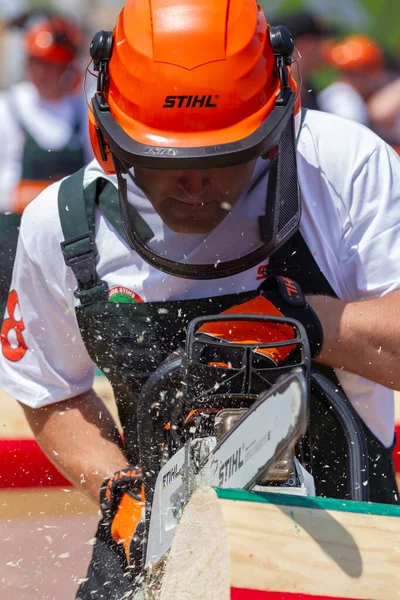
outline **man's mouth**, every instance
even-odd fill
[[[173,197],[169,197],[165,200],[168,202],[172,201],[175,202],[186,205],[187,206],[197,207],[202,207],[206,206],[209,204],[217,203],[212,199],[206,200],[191,201],[186,199],[181,199]]]
[[[191,220],[194,222],[212,222],[219,221],[221,216],[220,212],[225,212],[221,207],[220,203],[214,200],[208,200],[196,202],[178,199],[173,197],[167,197],[162,204],[162,213],[167,217],[174,219],[178,221],[182,220],[186,221]]]

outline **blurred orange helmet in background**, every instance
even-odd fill
[[[151,0],[147,1],[127,0],[120,14],[109,45],[110,56],[101,95],[108,108],[98,109],[99,93],[93,99],[94,112],[91,116],[91,139],[96,156],[107,170],[98,148],[98,127],[110,144],[111,151],[129,161],[128,152],[122,152],[122,147],[127,148],[142,166],[150,159],[163,158],[163,148],[168,149],[169,157],[180,155],[194,158],[196,147],[204,163],[212,154],[217,162],[221,162],[221,155],[234,157],[253,135],[251,143],[263,151],[263,140],[267,134],[275,134],[275,143],[283,127],[284,110],[276,110],[282,87],[276,60],[276,52],[271,41],[270,26],[256,0]],[[291,73],[289,57],[284,66],[287,90],[297,91]],[[91,51],[96,66],[99,38],[94,38]],[[268,131],[267,119],[273,117]]]
[[[382,67],[384,63],[384,57],[383,52],[377,42],[368,36],[361,34],[355,34],[349,36],[338,42],[327,41],[324,45],[323,50],[324,57],[330,65],[340,70],[351,71],[374,69]]]
[[[82,46],[84,39],[83,33],[79,26],[65,16],[55,16],[53,17],[45,17],[33,22],[28,28],[25,35],[25,50],[28,56],[61,65],[67,66],[76,59]]]

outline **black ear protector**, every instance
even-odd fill
[[[280,97],[277,101],[277,104],[284,104],[286,101],[286,97],[289,91],[289,80],[287,67],[291,65],[291,60],[295,45],[292,36],[287,28],[283,26],[270,27],[270,40],[275,57],[281,85],[281,92]]]
[[[270,27],[270,39],[273,50],[275,55],[281,55],[289,61],[288,64],[290,64],[290,58],[293,53],[295,45],[292,36],[287,28],[283,26],[279,26],[275,27]]]
[[[111,31],[107,31],[101,30],[95,34],[90,46],[90,55],[93,61],[93,67],[95,71],[99,71],[101,66],[102,62],[108,63],[111,57],[113,45],[113,34]]]
[[[108,72],[108,64],[112,54],[113,44],[113,35],[112,31],[101,30],[95,34],[90,45],[90,55],[92,59],[94,71],[98,72],[97,85],[97,92],[100,97],[100,107],[104,110],[110,109],[109,108],[104,92],[105,82]],[[102,160],[107,162],[110,150],[109,146],[98,126],[96,126],[96,133],[102,158]]]
[[[112,55],[113,43],[113,35],[112,31],[101,30],[95,34],[90,46],[90,55],[93,61],[93,69],[98,72],[97,87],[97,92],[99,93],[101,101],[101,105],[108,109],[108,104],[104,95],[105,78],[107,77],[108,63]]]

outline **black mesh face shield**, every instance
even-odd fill
[[[289,239],[299,229],[301,212],[300,192],[298,186],[294,121],[293,113],[287,122],[280,139],[276,156],[270,164],[268,185],[265,194],[265,213],[259,217],[259,233],[261,244],[258,248],[245,255],[231,260],[220,262],[217,256],[214,264],[196,264],[175,262],[157,254],[146,243],[141,237],[129,215],[127,192],[126,166],[115,155],[114,160],[118,181],[121,216],[121,220],[127,237],[133,249],[150,265],[167,274],[187,279],[202,280],[209,280],[230,277],[243,272],[265,261]]]

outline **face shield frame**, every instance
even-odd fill
[[[106,160],[109,154],[117,156],[121,163],[130,167],[140,167],[159,170],[198,169],[223,168],[248,162],[261,156],[266,156],[270,150],[278,145],[283,132],[293,113],[296,99],[295,93],[288,86],[279,97],[273,110],[258,128],[252,134],[238,141],[215,145],[196,147],[181,147],[145,145],[135,140],[126,133],[111,113],[108,103],[104,101],[99,91],[92,97],[92,107],[97,127],[97,135],[102,155]]]

